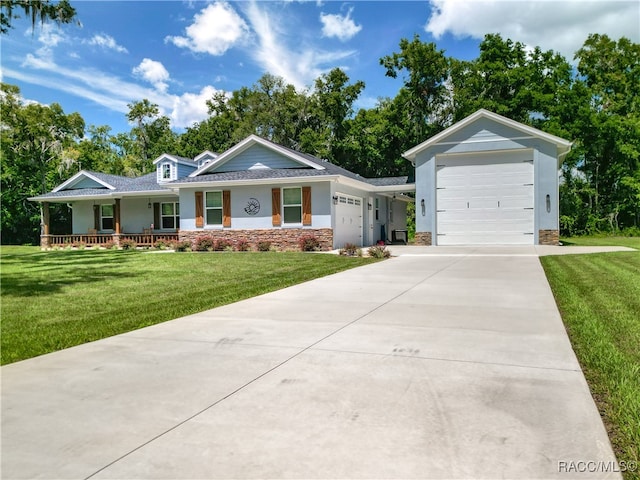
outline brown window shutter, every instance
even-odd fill
[[[154,229],[158,230],[162,228],[160,214],[160,203],[155,202],[154,204],[153,202],[153,207]]]
[[[97,231],[101,230],[100,219],[100,205],[93,205],[94,215],[94,227]]]
[[[223,190],[223,227],[231,227],[231,195],[229,190]]]
[[[281,226],[281,192],[280,188],[272,188],[272,226]]]
[[[196,228],[204,228],[204,223],[203,192],[199,191],[195,191],[195,224]]]
[[[306,186],[302,188],[302,220],[303,226],[309,226],[312,224],[311,203],[311,186]]]

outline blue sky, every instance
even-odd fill
[[[110,125],[113,133],[130,130],[125,118],[128,103],[146,98],[160,106],[162,113],[170,117],[174,128],[180,130],[206,117],[206,101],[216,91],[232,91],[244,86],[251,86],[266,72],[280,76],[300,89],[310,87],[317,76],[335,67],[342,67],[353,81],[363,80],[367,86],[356,106],[367,108],[374,106],[378,97],[395,97],[402,80],[386,78],[378,59],[398,50],[399,40],[418,34],[424,42],[433,41],[450,56],[462,59],[476,58],[478,45],[485,33],[500,33],[505,38],[560,52],[570,59],[590,33],[604,33],[616,39],[625,36],[640,43],[640,3],[636,0],[548,0],[534,1],[502,0],[350,1],[250,1],[234,2],[212,1],[72,1],[82,25],[44,26],[32,31],[27,21],[17,21],[13,30],[2,38],[2,82],[18,85],[25,100],[48,104],[58,102],[66,113],[78,111],[89,125]]]

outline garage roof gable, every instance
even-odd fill
[[[403,157],[414,162],[417,155],[430,147],[443,142],[448,137],[483,118],[497,123],[521,132],[525,135],[540,139],[546,142],[556,145],[559,158],[567,154],[571,148],[572,142],[556,136],[489,111],[485,109],[481,109],[432,137],[402,154]]]

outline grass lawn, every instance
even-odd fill
[[[562,245],[591,246],[624,246],[640,250],[640,237],[612,236],[582,236],[578,237],[561,238]]]
[[[640,462],[640,253],[631,252],[583,255],[549,256],[540,258],[547,275],[575,352],[579,360],[606,426],[619,462]],[[640,471],[625,473],[625,479],[640,479]]]
[[[327,254],[257,252],[175,253],[151,253],[136,251],[57,251],[43,252],[37,247],[13,247],[3,246],[0,251],[1,269],[1,364],[9,363],[140,328],[233,302],[375,261],[369,258],[353,258]]]

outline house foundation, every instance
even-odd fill
[[[279,250],[300,250],[299,242],[301,238],[307,236],[312,236],[316,237],[320,244],[321,251],[328,251],[333,249],[333,231],[329,228],[320,229],[298,228],[283,228],[281,229],[257,229],[241,230],[231,229],[213,230],[179,231],[179,237],[180,241],[189,241],[193,244],[198,237],[211,237],[217,240],[225,240],[233,244],[239,241],[243,241],[248,242],[252,250],[257,250],[257,245],[262,242],[269,242],[271,246]]]

